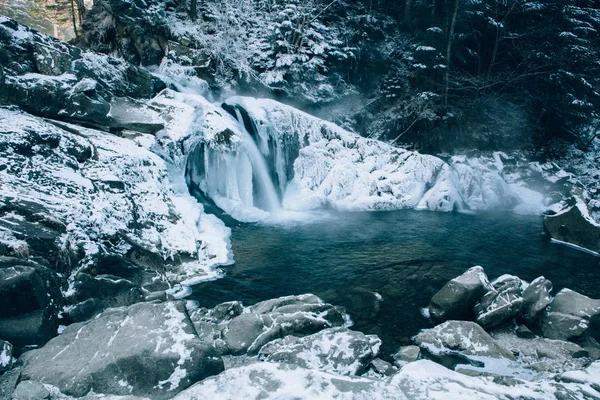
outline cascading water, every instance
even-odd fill
[[[239,127],[242,133],[242,138],[247,156],[251,164],[252,178],[252,182],[256,182],[258,187],[258,195],[263,199],[263,203],[267,211],[273,213],[277,213],[281,207],[278,195],[270,176],[268,168],[264,158],[253,139],[246,129],[240,111],[236,108],[236,116]]]
[[[249,222],[266,219],[275,215],[281,211],[280,199],[271,177],[266,161],[249,132],[245,128],[241,114],[238,110],[237,115],[237,123],[231,118],[226,118],[231,127],[223,132],[229,132],[230,136],[225,135],[215,139],[210,143],[200,143],[189,156],[188,163],[188,181],[193,183],[222,210],[237,220]]]

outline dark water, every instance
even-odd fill
[[[388,354],[430,323],[419,313],[421,308],[427,306],[430,298],[449,280],[475,265],[483,266],[491,280],[505,273],[517,275],[528,281],[542,275],[553,282],[556,292],[565,286],[594,298],[600,298],[600,258],[563,246],[551,243],[544,237],[541,217],[520,216],[506,213],[461,214],[406,210],[393,212],[341,213],[309,223],[292,223],[282,226],[243,224],[232,226],[232,245],[236,263],[227,269],[227,277],[195,287],[193,296],[203,306],[210,307],[224,301],[241,300],[247,305],[266,299],[292,294],[313,293],[333,304],[345,306],[355,323],[354,329],[379,335],[384,341],[383,352]],[[375,301],[372,291],[384,296],[382,302]]]

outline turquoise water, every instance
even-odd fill
[[[241,300],[247,305],[266,299],[292,294],[313,293],[333,304],[345,306],[355,324],[353,329],[378,334],[384,341],[383,353],[389,353],[431,323],[420,314],[420,309],[426,306],[433,294],[449,280],[475,265],[483,266],[491,280],[508,272],[529,281],[542,274],[554,283],[554,294],[565,286],[592,297],[600,299],[600,258],[551,242],[543,235],[542,218],[504,213],[488,213],[466,214],[406,210],[390,212],[335,213],[315,218],[311,222],[270,225],[230,223],[235,264],[226,268],[226,278],[196,286],[192,297],[208,308],[228,300]],[[377,301],[373,292],[379,293],[383,300]]]

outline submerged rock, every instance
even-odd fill
[[[106,394],[147,396],[158,399],[168,398],[197,381],[211,375],[217,374],[223,370],[223,362],[213,347],[198,338],[181,302],[168,302],[160,304],[141,303],[125,308],[108,309],[97,318],[85,323],[69,325],[59,337],[52,340],[40,349],[26,353],[21,357],[23,378],[50,384],[60,389],[64,393],[78,398],[92,391]]]
[[[450,281],[432,297],[429,306],[429,314],[434,321],[438,322],[455,319],[473,319],[473,307],[491,286],[485,273],[482,267],[477,266],[471,268],[461,275],[455,278]]]
[[[365,371],[370,362],[377,356],[382,341],[375,335],[365,335],[360,332],[350,330],[346,328],[332,328],[289,342],[281,341],[271,343],[268,347],[268,354],[265,359],[272,362],[295,364],[301,367],[314,369],[344,375],[357,375]]]
[[[539,319],[538,324],[544,337],[552,339],[567,340],[579,337],[588,330],[591,320],[600,314],[600,300],[593,299],[568,289],[562,289],[555,297],[550,305]]]

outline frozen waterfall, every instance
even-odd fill
[[[231,135],[217,138],[211,143],[200,142],[191,154],[188,164],[188,179],[196,184],[198,188],[222,210],[239,221],[252,222],[265,219],[279,213],[281,209],[280,199],[271,177],[267,164],[260,150],[245,126],[240,111],[236,110],[237,123],[230,121],[229,131]],[[227,142],[226,146],[219,142]]]

